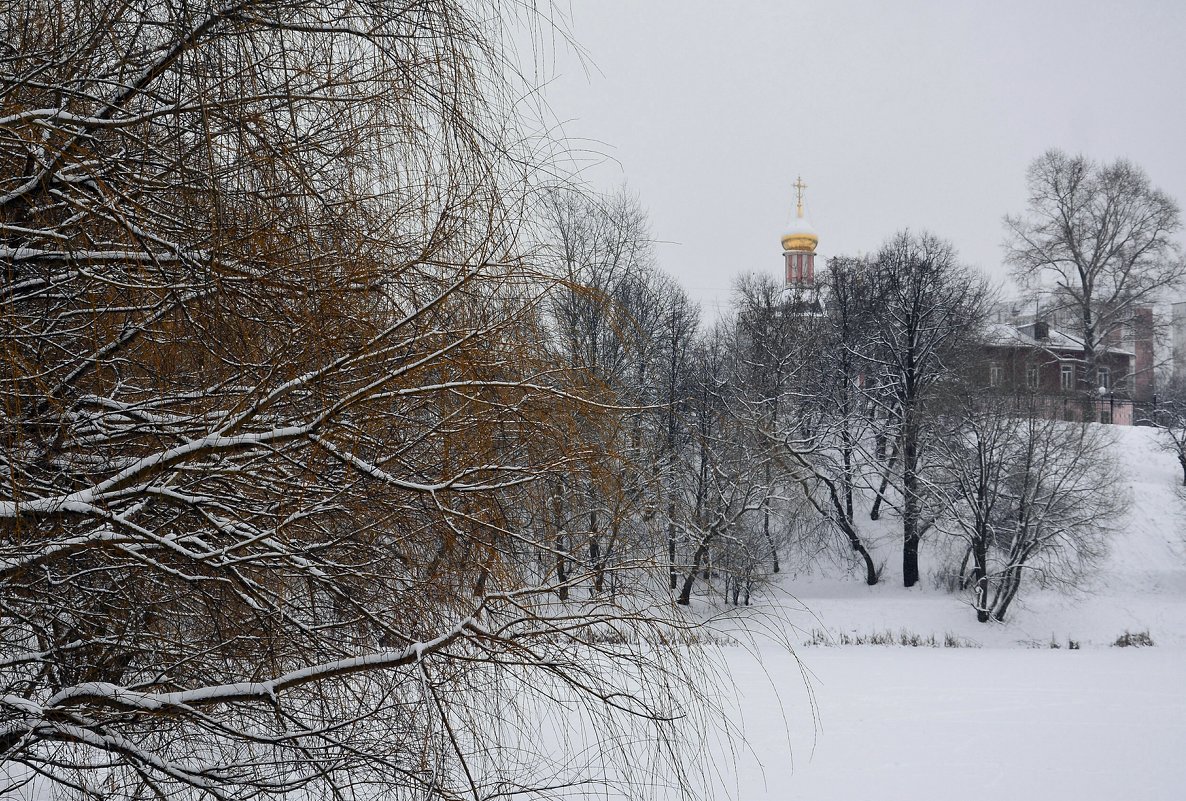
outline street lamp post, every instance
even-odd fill
[[[1102,413],[1102,406],[1105,395],[1107,396],[1109,409],[1108,424],[1114,424],[1114,393],[1107,387],[1101,385],[1098,389],[1100,408]]]

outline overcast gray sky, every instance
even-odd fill
[[[727,302],[733,276],[747,270],[782,274],[780,234],[793,212],[793,182],[800,173],[806,183],[808,213],[820,236],[819,254],[869,252],[900,228],[926,229],[952,240],[965,261],[1001,277],[1002,215],[1024,210],[1024,174],[1027,163],[1051,146],[1109,161],[1124,156],[1144,167],[1155,184],[1186,204],[1186,2],[1179,0],[1113,2],[813,0],[753,1],[649,0],[570,0],[571,32],[589,56],[588,75],[574,55],[558,52],[546,96],[574,147],[588,147],[611,158],[585,173],[602,190],[626,182],[649,211],[661,265],[709,308]]]

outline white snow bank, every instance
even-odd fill
[[[767,653],[764,667],[745,653],[729,659],[741,696],[737,713],[753,751],[738,755],[736,797],[748,801],[775,799],[913,801],[954,798],[964,801],[1015,799],[1054,801],[1177,800],[1186,797],[1186,674],[1181,651],[1165,648],[1061,650],[850,647],[802,649],[800,655],[814,676],[818,728],[799,678],[799,669],[789,657]]]

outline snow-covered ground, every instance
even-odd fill
[[[787,577],[779,594],[754,610],[766,626],[788,633],[799,661],[774,647],[724,648],[738,699],[731,715],[746,732],[749,747],[717,758],[729,767],[719,789],[739,799],[802,799],[813,801],[921,799],[1186,800],[1186,505],[1177,493],[1182,474],[1172,456],[1159,450],[1152,429],[1115,429],[1133,505],[1113,541],[1111,553],[1088,592],[1070,596],[1030,589],[1006,624],[979,624],[962,600],[929,584],[906,591],[897,584],[892,540],[879,543],[889,579],[877,588],[837,577]],[[824,634],[834,638],[904,631],[942,642],[947,634],[982,647],[960,648],[806,644]],[[1117,648],[1110,645],[1125,632],[1149,631],[1154,648]],[[1068,640],[1076,640],[1082,648],[1069,651]]]
[[[887,563],[886,582],[871,589],[852,576],[788,574],[775,592],[743,612],[753,637],[731,628],[740,645],[704,645],[702,655],[715,669],[717,710],[701,710],[678,737],[711,741],[688,768],[707,798],[746,801],[933,801],[1183,801],[1186,797],[1186,503],[1179,496],[1180,473],[1174,458],[1157,447],[1152,429],[1115,429],[1134,504],[1089,592],[1067,595],[1029,589],[1006,624],[979,624],[965,602],[926,581],[909,591],[898,585],[892,520],[878,526],[877,557]],[[605,734],[582,724],[579,714],[552,715],[529,724],[555,747],[555,756],[575,773],[651,783],[655,799],[678,798],[649,746],[603,751],[587,745]],[[957,648],[818,644],[818,640],[863,637],[887,632],[978,646]],[[1154,647],[1121,649],[1110,645],[1124,632],[1150,632]],[[726,722],[734,732],[717,736],[705,725]],[[618,798],[614,790],[600,787],[592,797]],[[540,777],[563,784],[564,776]],[[45,798],[29,788],[25,797]]]
[[[1186,797],[1186,663],[1180,650],[1167,648],[1066,650],[988,649],[978,650],[855,646],[811,650],[800,655],[811,676],[816,699],[815,722],[795,665],[779,658],[732,660],[733,676],[739,687],[739,719],[748,736],[750,751],[736,754],[737,786],[727,788],[737,799],[800,799],[815,801],[874,799],[881,801],[960,798],[964,801],[1012,799],[1099,801],[1122,799],[1177,801]]]

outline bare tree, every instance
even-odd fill
[[[767,560],[779,568],[769,489],[775,477],[750,412],[762,417],[777,416],[779,336],[786,340],[777,288],[763,285],[734,323],[722,324],[702,340],[697,337],[698,312],[680,288],[654,269],[645,216],[635,198],[621,192],[606,197],[566,190],[549,195],[544,235],[555,271],[563,280],[547,304],[559,361],[583,371],[594,383],[585,393],[622,407],[624,424],[603,440],[601,451],[619,454],[621,460],[604,475],[572,476],[584,489],[564,493],[562,528],[570,546],[587,540],[593,565],[625,528],[653,534],[666,552],[669,585],[680,605],[690,604],[698,581],[720,575],[734,603],[746,602],[765,574],[756,560]],[[572,555],[560,559],[558,566],[572,565]],[[630,562],[638,554],[616,554]]]
[[[869,273],[870,293],[876,311],[869,317],[872,342],[866,360],[871,401],[896,423],[900,456],[903,534],[903,583],[909,588],[919,581],[918,554],[920,540],[927,523],[924,519],[923,449],[927,443],[926,417],[929,405],[941,391],[944,379],[951,376],[977,334],[986,308],[988,289],[985,279],[958,263],[952,245],[932,235],[903,232],[890,239],[873,260]]]
[[[1026,418],[1019,452],[1009,478],[1016,511],[1016,522],[999,544],[1001,560],[992,606],[993,619],[1003,620],[1028,574],[1043,585],[1072,585],[1106,553],[1106,536],[1127,507],[1128,499],[1121,487],[1111,450],[1114,446],[1108,429],[1083,423],[1075,424],[1049,420],[1034,415]]]
[[[806,365],[795,393],[798,415],[813,422],[806,430],[789,431],[781,437],[782,453],[814,509],[842,534],[853,557],[860,563],[866,583],[874,586],[881,576],[861,535],[854,504],[854,494],[871,468],[878,465],[865,446],[870,430],[871,408],[867,398],[866,374],[871,366],[868,361],[875,338],[870,336],[878,306],[872,295],[871,265],[864,259],[834,257],[820,280],[828,302],[822,315],[798,316],[802,358]]]
[[[797,312],[797,298],[770,275],[742,275],[734,289],[735,315],[732,324],[732,349],[737,357],[733,369],[736,390],[734,415],[757,434],[779,432],[803,422],[803,373],[820,367],[810,361],[811,343],[818,337],[814,326],[805,324],[808,317]],[[762,528],[771,558],[772,573],[780,573],[781,567],[775,533],[776,519],[779,515],[774,506],[780,496],[778,488],[782,477],[775,474],[774,461],[765,459],[763,481],[769,490],[763,505]]]
[[[657,427],[652,465],[662,497],[658,499],[664,508],[663,519],[665,528],[670,589],[675,590],[678,585],[678,524],[681,501],[688,498],[684,485],[691,476],[681,468],[693,446],[693,399],[697,394],[694,362],[699,322],[699,309],[672,280],[658,284],[655,302],[661,313],[660,324],[655,351],[655,389],[653,401],[655,407]]]
[[[1120,487],[1108,429],[1091,424],[1048,420],[1041,416],[1041,409],[1032,396],[998,396],[977,387],[969,387],[949,409],[942,437],[937,440],[934,481],[947,509],[941,526],[968,544],[956,581],[973,587],[973,602],[979,621],[1004,620],[1027,577],[1043,586],[1076,587],[1104,553],[1110,528],[1126,509],[1127,499]],[[969,558],[973,561],[970,576],[965,572]]]
[[[1027,175],[1030,208],[1025,216],[1006,216],[1005,222],[1009,235],[1005,250],[1018,281],[1034,289],[1051,280],[1060,302],[1068,304],[1078,320],[1077,331],[1083,345],[1083,360],[1077,381],[1084,392],[1084,419],[1093,420],[1092,393],[1098,385],[1096,360],[1101,349],[1130,321],[1136,307],[1153,303],[1163,291],[1179,287],[1186,273],[1186,264],[1173,237],[1181,227],[1178,203],[1152,184],[1145,172],[1124,158],[1108,164],[1052,149],[1031,163]]]
[[[935,421],[941,428],[935,448],[939,472],[935,479],[953,532],[967,543],[967,547],[955,580],[960,588],[973,587],[973,603],[979,622],[989,621],[991,612],[990,595],[994,574],[989,562],[990,552],[1013,522],[1017,510],[1011,510],[1007,478],[1024,424],[1024,410],[991,393],[983,399],[974,385],[966,385],[950,395],[947,411]],[[966,572],[971,559],[971,573]]]
[[[1154,424],[1158,426],[1159,440],[1163,449],[1173,454],[1177,460],[1183,472],[1183,486],[1186,486],[1186,386],[1179,378],[1169,384],[1161,394],[1154,416]]]
[[[563,360],[596,375],[604,385],[622,393],[629,389],[640,392],[638,372],[648,370],[647,350],[653,347],[660,316],[654,302],[656,276],[652,243],[645,213],[636,197],[621,190],[607,197],[566,188],[549,192],[545,204],[541,237],[545,243],[551,271],[562,281],[561,289],[552,292],[547,305]]]
[[[550,268],[559,280],[545,304],[556,360],[581,373],[590,383],[578,391],[621,409],[618,426],[599,429],[603,437],[597,454],[582,475],[571,474],[561,502],[568,536],[587,545],[586,561],[594,567],[594,593],[603,592],[615,558],[633,559],[637,555],[620,552],[626,529],[646,530],[656,511],[664,478],[656,468],[670,430],[660,432],[662,421],[655,416],[660,386],[671,381],[671,364],[662,364],[664,348],[673,337],[677,363],[681,333],[670,333],[674,306],[687,310],[687,301],[670,281],[656,271],[646,215],[637,199],[622,190],[608,197],[567,188],[548,193],[541,233]]]
[[[0,433],[0,747],[5,795],[26,781],[87,798],[494,797],[588,780],[539,734],[533,704],[572,703],[606,723],[599,745],[612,751],[616,720],[649,721],[662,739],[685,668],[655,649],[676,633],[648,592],[667,583],[665,566],[639,559],[629,573],[637,592],[619,603],[557,604],[557,584],[592,580],[584,564],[560,580],[539,555],[561,552],[548,525],[547,487],[583,470],[622,415],[593,395],[588,371],[555,363],[540,311],[553,283],[522,258],[522,222],[531,153],[516,139],[497,7],[442,2],[219,2],[98,4],[39,0],[0,6],[0,373],[4,408]]]
[[[698,390],[691,406],[694,422],[695,448],[686,454],[686,474],[690,476],[688,498],[676,508],[682,513],[675,523],[687,557],[682,565],[678,604],[689,605],[698,575],[708,579],[711,572],[709,561],[713,548],[726,550],[730,554],[721,560],[723,566],[740,567],[743,573],[727,576],[733,587],[738,579],[747,582],[755,581],[754,560],[768,561],[772,545],[761,523],[770,491],[768,460],[769,447],[760,441],[760,434],[741,396],[745,391],[738,381],[734,331],[726,321],[707,335],[696,350]]]

